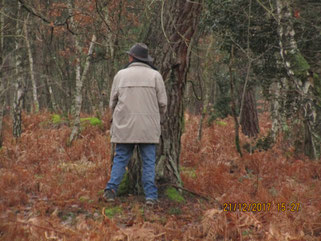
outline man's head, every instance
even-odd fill
[[[153,62],[153,58],[148,54],[148,47],[143,43],[135,43],[137,44],[133,45],[129,51],[127,51],[127,54],[129,54],[129,61],[131,62],[135,59],[140,60],[146,62]]]

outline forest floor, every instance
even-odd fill
[[[202,140],[197,140],[199,116],[185,114],[185,127],[182,140],[181,166],[180,171],[184,186],[188,191],[182,192],[182,197],[175,198],[165,195],[160,186],[160,202],[152,207],[145,206],[143,196],[132,195],[119,197],[115,203],[107,203],[102,200],[103,189],[109,177],[110,167],[109,116],[104,116],[101,126],[95,120],[91,124],[89,119],[83,121],[81,135],[69,148],[66,144],[71,131],[66,118],[46,112],[38,114],[23,114],[23,133],[19,141],[11,137],[12,124],[9,118],[4,119],[4,142],[0,154],[0,240],[135,240],[298,240],[321,240],[321,162],[309,160],[302,156],[297,155],[285,137],[280,137],[274,147],[267,151],[255,151],[252,155],[243,149],[243,158],[236,152],[234,142],[234,124],[232,119],[216,120],[210,126],[205,123]],[[266,135],[271,125],[267,113],[260,114],[260,138]],[[252,141],[241,134],[241,143],[249,145]]]

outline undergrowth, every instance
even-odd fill
[[[209,240],[214,240],[222,238],[226,240],[318,240],[321,235],[321,165],[320,160],[312,161],[302,156],[296,156],[292,147],[280,137],[272,149],[265,151],[255,151],[252,155],[244,150],[242,159],[235,150],[234,139],[234,124],[232,118],[223,119],[228,125],[215,124],[205,129],[201,142],[197,141],[199,117],[186,114],[184,119],[187,119],[186,130],[182,137],[181,165],[196,168],[196,180],[182,171],[182,179],[186,188],[210,197],[220,204],[219,206],[207,211],[204,216],[202,227],[206,229],[208,233],[205,237]],[[271,126],[267,113],[260,116],[261,137],[266,136]],[[254,204],[251,208],[260,206],[262,211],[248,212],[249,204]],[[252,141],[241,134],[241,143],[248,143]],[[233,212],[237,207],[245,210]],[[226,211],[228,207],[232,207],[232,211]],[[286,210],[280,207],[286,205]],[[300,210],[295,209],[299,204]],[[265,211],[261,206],[265,205]],[[266,205],[270,205],[268,209]]]
[[[8,116],[4,120],[4,143],[0,153],[0,240],[193,240],[318,240],[321,235],[321,168],[320,161],[312,161],[294,154],[293,148],[280,137],[272,149],[251,154],[243,150],[244,156],[240,158],[234,147],[234,121],[230,118],[214,122],[211,126],[205,127],[202,140],[197,140],[199,116],[185,115],[185,131],[182,137],[181,172],[184,187],[207,198],[207,200],[192,195],[184,197],[185,201],[181,203],[161,199],[161,203],[154,209],[149,209],[144,206],[141,197],[130,196],[124,197],[113,206],[101,201],[102,191],[109,177],[110,167],[109,116],[105,115],[100,125],[87,125],[82,129],[78,139],[68,148],[66,144],[70,133],[70,127],[66,125],[55,126],[42,124],[52,121],[52,115],[46,111],[38,114],[29,115],[23,114],[23,133],[20,139],[16,140],[11,135],[12,124]],[[269,209],[254,212],[226,210],[233,207],[251,203],[270,204]],[[266,113],[260,116],[261,136],[267,135],[271,125]],[[300,210],[281,210],[282,204],[300,203]],[[252,142],[241,135],[241,143]]]

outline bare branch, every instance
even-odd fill
[[[71,15],[67,16],[67,18],[62,22],[58,23],[54,23],[50,21],[45,17],[41,15],[42,14],[36,12],[36,10],[32,8],[33,7],[27,5],[23,0],[18,0],[21,4],[23,8],[33,15],[39,18],[44,22],[51,26],[52,27],[52,31],[50,32],[53,32],[53,28],[55,27],[62,26],[66,25],[67,30],[72,34],[75,35],[75,34],[69,27],[68,20],[72,17]]]

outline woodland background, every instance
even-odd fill
[[[175,0],[91,0],[0,0],[0,240],[281,240],[319,240],[321,233],[321,167],[320,163],[321,143],[321,2],[316,0],[197,0],[193,1]],[[121,188],[123,194],[115,204],[106,204],[101,198],[105,184],[109,176],[113,151],[110,141],[108,102],[113,75],[127,64],[128,59],[125,53],[136,42],[146,43],[165,82],[168,96],[168,112],[163,125],[157,160],[157,180],[160,192],[160,204],[152,208],[145,207],[141,193],[139,152],[135,153]],[[224,203],[271,203],[269,210],[226,210]],[[300,209],[291,209],[291,203]]]

